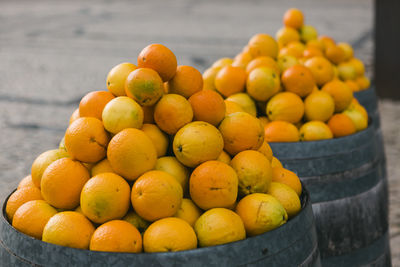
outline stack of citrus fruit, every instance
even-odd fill
[[[297,9],[289,9],[284,15],[283,22],[285,26],[277,31],[275,39],[267,34],[257,34],[252,37],[242,51],[234,59],[228,58],[221,58],[203,73],[204,82],[203,89],[216,91],[225,97],[226,109],[227,114],[243,111],[253,116],[259,116],[265,127],[265,137],[268,142],[285,142],[312,141],[349,135],[365,129],[368,125],[368,116],[366,111],[353,96],[353,92],[369,88],[369,80],[364,74],[364,64],[358,59],[353,57],[353,49],[348,43],[336,43],[332,38],[325,36],[318,36],[316,29],[312,26],[303,24],[304,18],[302,12]]]
[[[200,72],[191,66],[177,66],[176,56],[164,45],[152,44],[143,49],[138,56],[137,64],[123,63],[116,66],[109,72],[106,83],[109,91],[93,91],[84,96],[80,102],[79,107],[71,116],[69,125],[58,149],[47,151],[37,157],[32,165],[31,174],[23,179],[8,200],[6,210],[8,218],[15,228],[26,234],[50,243],[77,248],[101,251],[138,252],[161,252],[185,250],[227,243],[264,233],[282,225],[301,210],[301,200],[302,186],[296,174],[282,167],[264,138],[264,129],[261,120],[243,111],[242,103],[228,102],[217,92],[203,89],[203,80]],[[222,95],[227,96],[240,85],[239,92],[246,81],[246,73],[233,67],[218,75],[233,75],[233,79],[218,79],[217,87],[223,86]],[[234,113],[225,111],[234,109],[240,110]]]

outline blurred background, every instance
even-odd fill
[[[306,23],[314,26],[320,34],[331,36],[337,41],[347,42],[354,46],[355,56],[365,61],[367,74],[374,85],[374,0],[347,0],[323,1],[313,0],[291,1],[265,1],[257,0],[247,1],[231,0],[209,1],[180,0],[168,1],[155,0],[139,1],[53,1],[1,0],[0,5],[0,152],[0,198],[4,198],[30,170],[32,162],[40,153],[57,147],[68,125],[69,117],[78,106],[80,98],[89,91],[106,89],[106,76],[112,67],[122,62],[131,62],[135,64],[138,53],[147,45],[153,43],[162,43],[174,52],[180,65],[192,65],[202,72],[220,57],[233,57],[245,46],[252,35],[259,33],[274,35],[281,26],[283,13],[290,7],[297,7],[303,11]],[[400,200],[399,196],[400,182],[396,179],[400,172],[398,161],[400,154],[399,118],[400,108],[399,102],[389,99],[380,100],[380,109],[387,156],[390,193],[390,228],[393,264],[400,267]]]

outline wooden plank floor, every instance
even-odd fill
[[[63,135],[70,115],[77,106],[80,98],[89,91],[104,89],[106,76],[111,67],[123,61],[135,62],[137,55],[143,47],[151,43],[163,43],[173,50],[180,64],[192,65],[202,71],[220,57],[233,56],[239,52],[253,34],[263,32],[273,35],[282,26],[281,19],[284,11],[290,7],[295,6],[302,9],[306,16],[306,23],[315,26],[320,33],[331,36],[339,41],[345,41],[354,45],[356,55],[366,62],[368,76],[373,72],[373,2],[369,0],[347,0],[325,1],[312,0],[296,1],[227,0],[215,1],[176,0],[172,1],[151,0],[145,1],[55,1],[1,0],[0,5],[0,152],[0,194],[1,200],[12,190],[23,176],[29,173],[31,164],[37,155],[48,149],[55,148]],[[392,120],[398,119],[392,114],[399,114],[398,103],[382,102],[382,123],[386,143],[391,145],[388,149],[389,176],[394,177],[400,173],[399,167],[395,164],[399,156],[400,140],[394,133],[399,130]],[[400,183],[391,178],[391,225],[393,264],[400,266],[400,202],[395,199],[400,190]]]

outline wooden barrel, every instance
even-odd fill
[[[314,217],[308,192],[304,190],[301,197],[302,205],[302,211],[295,217],[279,228],[264,234],[228,244],[179,252],[155,253],[143,253],[139,254],[129,253],[121,253],[99,252],[69,248],[51,244],[32,238],[17,231],[11,226],[5,218],[5,203],[3,207],[3,212],[0,221],[0,257],[2,266],[147,266],[258,266],[321,266],[318,248]]]
[[[388,233],[388,202],[387,181],[384,177],[379,146],[376,141],[375,130],[372,122],[367,129],[350,136],[328,140],[291,143],[270,143],[271,147],[275,156],[280,159],[285,167],[296,172],[310,192],[316,222],[319,247],[323,266],[390,266],[391,260]]]

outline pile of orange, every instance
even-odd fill
[[[268,142],[284,142],[313,141],[341,137],[353,134],[364,129],[368,126],[368,116],[365,108],[361,106],[353,96],[353,92],[367,89],[370,84],[369,80],[365,75],[365,70],[362,61],[354,57],[352,46],[346,43],[336,43],[331,37],[319,35],[313,26],[305,25],[303,13],[297,9],[290,9],[284,14],[283,21],[284,27],[277,31],[275,38],[267,34],[257,34],[252,37],[242,51],[233,58],[221,58],[203,73],[204,82],[203,89],[216,91],[225,98],[227,114],[243,111],[253,116],[258,116],[265,127],[265,137]]]
[[[79,107],[71,116],[69,125],[58,149],[47,151],[38,156],[32,165],[31,174],[23,179],[8,200],[6,210],[7,218],[17,230],[43,241],[64,246],[100,251],[123,252],[161,252],[185,250],[237,241],[275,229],[297,214],[301,209],[302,186],[296,174],[282,167],[281,163],[273,155],[270,147],[264,137],[264,126],[261,120],[255,117],[255,107],[247,104],[247,100],[254,101],[246,94],[236,98],[230,95],[243,90],[247,75],[242,68],[228,67],[218,73],[216,83],[222,95],[212,90],[203,90],[203,80],[200,72],[191,66],[178,66],[175,55],[165,45],[153,44],[143,49],[138,56],[137,64],[123,63],[116,66],[108,73],[106,84],[109,91],[96,91],[86,94],[80,102]],[[222,97],[232,98],[231,103]]]

